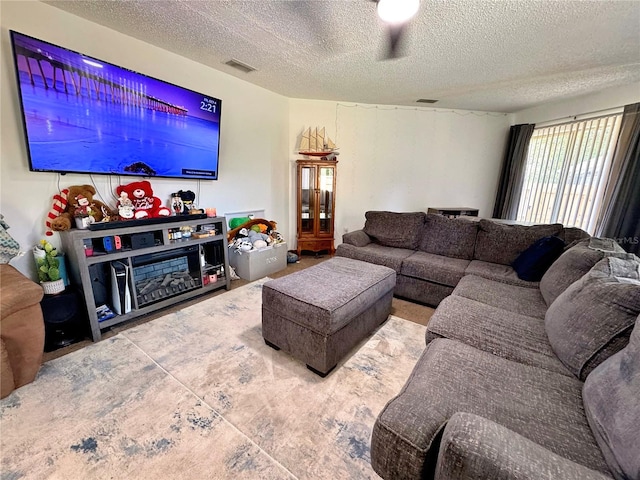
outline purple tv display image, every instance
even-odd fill
[[[31,170],[67,173],[89,173],[205,179],[216,180],[218,176],[221,100],[174,85],[19,33],[11,31],[12,44]]]

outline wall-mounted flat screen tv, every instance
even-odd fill
[[[218,179],[221,103],[220,99],[171,84],[19,33],[10,31],[29,158],[30,170],[43,172],[82,173],[212,179]]]

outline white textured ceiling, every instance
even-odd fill
[[[289,97],[377,104],[415,105],[418,98],[439,99],[434,107],[501,112],[509,112],[640,81],[640,1],[542,0],[422,0],[421,8],[404,35],[406,57],[381,62],[386,41],[386,29],[376,16],[376,4],[370,0],[208,1],[183,0],[165,1],[142,0],[112,1],[54,0],[46,3],[92,21]],[[255,67],[257,71],[245,74],[223,63],[233,58]]]

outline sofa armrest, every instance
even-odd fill
[[[466,413],[456,413],[451,418],[444,429],[437,461],[435,479],[440,480],[492,478],[496,480],[517,478],[521,480],[552,480],[556,479],[571,480],[611,480],[611,477],[559,456],[505,427],[479,416]]]
[[[4,398],[17,388],[34,380],[41,365],[44,347],[45,331],[42,311],[40,302],[44,294],[42,287],[25,276],[13,267],[7,264],[0,264],[0,397]]]
[[[41,286],[25,276],[11,265],[7,264],[0,264],[0,308],[2,312],[1,318],[5,318],[26,307],[37,304],[43,299],[44,292]]]
[[[343,243],[349,244],[353,245],[357,247],[362,247],[367,245],[372,241],[370,237],[362,230],[358,230],[346,233],[345,233],[342,238]]]

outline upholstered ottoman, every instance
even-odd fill
[[[281,349],[307,364],[308,368],[321,376],[326,376],[351,349],[388,318],[390,311],[396,274],[394,270],[387,267],[342,257],[335,257],[315,266],[265,283],[262,292],[262,333],[266,344],[276,349]]]

